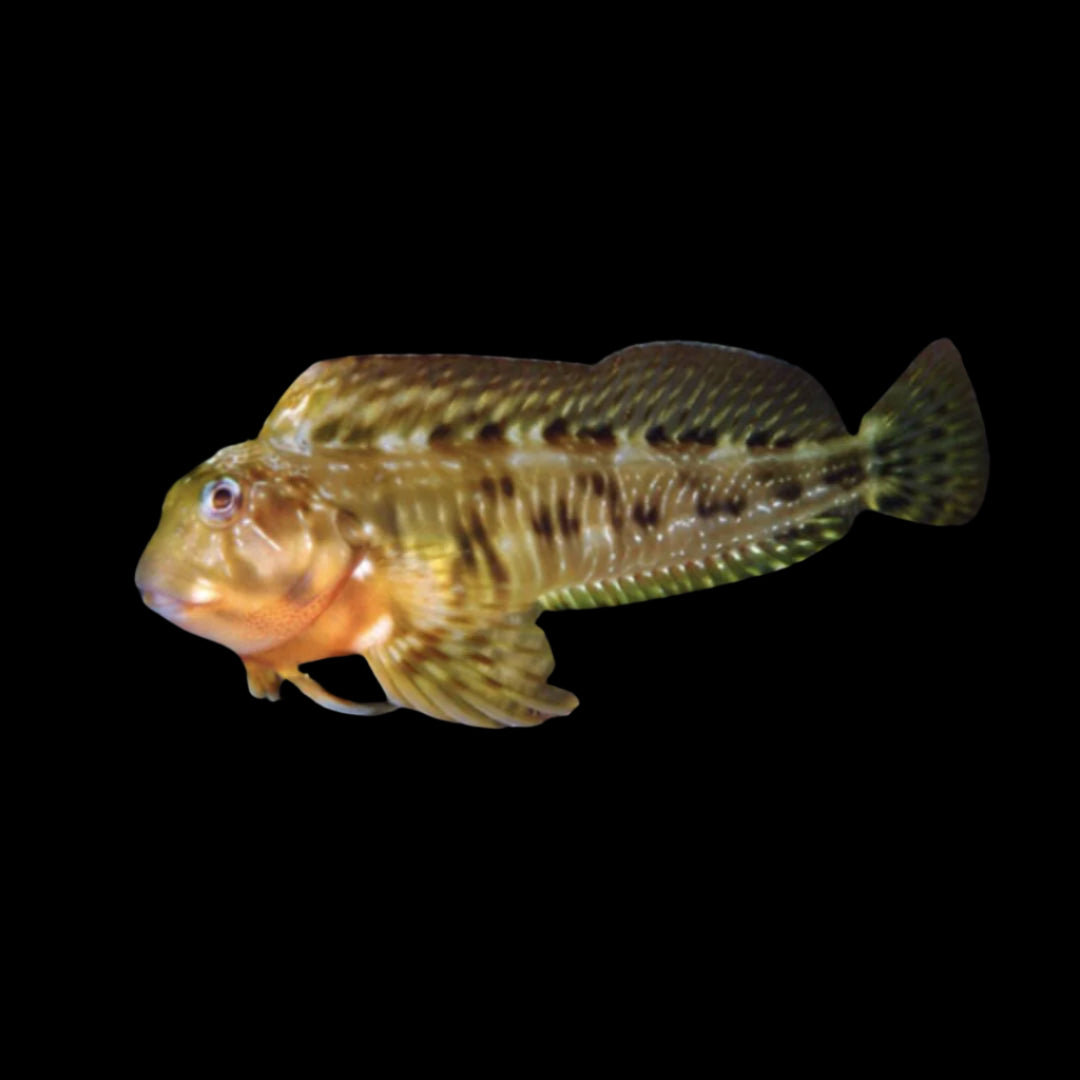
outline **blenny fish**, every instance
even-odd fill
[[[244,660],[251,694],[276,700],[283,679],[326,708],[369,716],[401,707],[474,726],[531,725],[575,709],[577,697],[546,682],[555,662],[537,617],[542,610],[618,605],[734,582],[792,565],[843,536],[863,508],[930,524],[955,525],[972,519],[983,501],[989,467],[985,431],[974,393],[955,346],[941,339],[920,354],[850,435],[825,390],[803,370],[762,354],[707,344],[668,342],[630,346],[595,365],[452,355],[371,355],[316,362],[289,387],[254,440],[226,448],[176,483],[165,498],[161,522],[137,566],[136,583],[148,605],[182,628],[226,645]],[[299,667],[309,661],[349,654],[366,657],[388,700],[360,705],[330,694]]]

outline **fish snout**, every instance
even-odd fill
[[[169,570],[168,566],[153,556],[149,548],[141,558],[136,568],[135,583],[146,605],[163,616],[171,619],[183,614],[191,608],[205,606],[218,598],[218,592],[202,581],[185,577]]]
[[[152,566],[152,560],[148,557],[149,552],[145,550],[137,565],[135,575],[135,583],[137,588],[149,605],[148,596],[154,592],[154,574]]]
[[[145,604],[153,610],[166,617],[170,618],[181,614],[186,606],[183,601],[166,593],[150,590],[142,590],[142,598]]]

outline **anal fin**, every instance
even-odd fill
[[[758,537],[727,545],[719,544],[714,552],[701,559],[573,585],[549,591],[540,596],[539,603],[544,610],[581,609],[620,605],[708,588],[762,575],[797,563],[839,539],[846,533],[862,505],[858,498],[848,498],[846,502],[825,509],[811,517],[790,523],[777,522],[774,529]]]

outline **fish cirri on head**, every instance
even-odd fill
[[[575,695],[548,684],[554,658],[536,618],[541,610],[623,604],[733,582],[791,565],[840,538],[864,508],[930,524],[961,524],[977,513],[986,488],[988,460],[983,420],[956,347],[943,339],[925,349],[850,435],[824,388],[798,367],[741,349],[682,342],[637,345],[593,365],[450,355],[376,355],[317,362],[288,388],[256,439],[224,449],[173,486],[165,500],[162,519],[137,568],[136,582],[148,605],[184,629],[226,645],[243,658],[252,694],[276,699],[283,679],[331,710],[369,715],[401,707],[476,726],[530,725],[574,709]],[[349,653],[365,656],[386,693],[388,701],[364,706],[333,696],[299,668],[305,662]]]

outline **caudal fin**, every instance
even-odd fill
[[[928,345],[863,419],[859,434],[872,450],[867,498],[870,507],[892,516],[930,524],[951,525],[967,523],[981,507],[987,483],[989,460],[984,426],[974,391],[955,346],[945,338]]]

